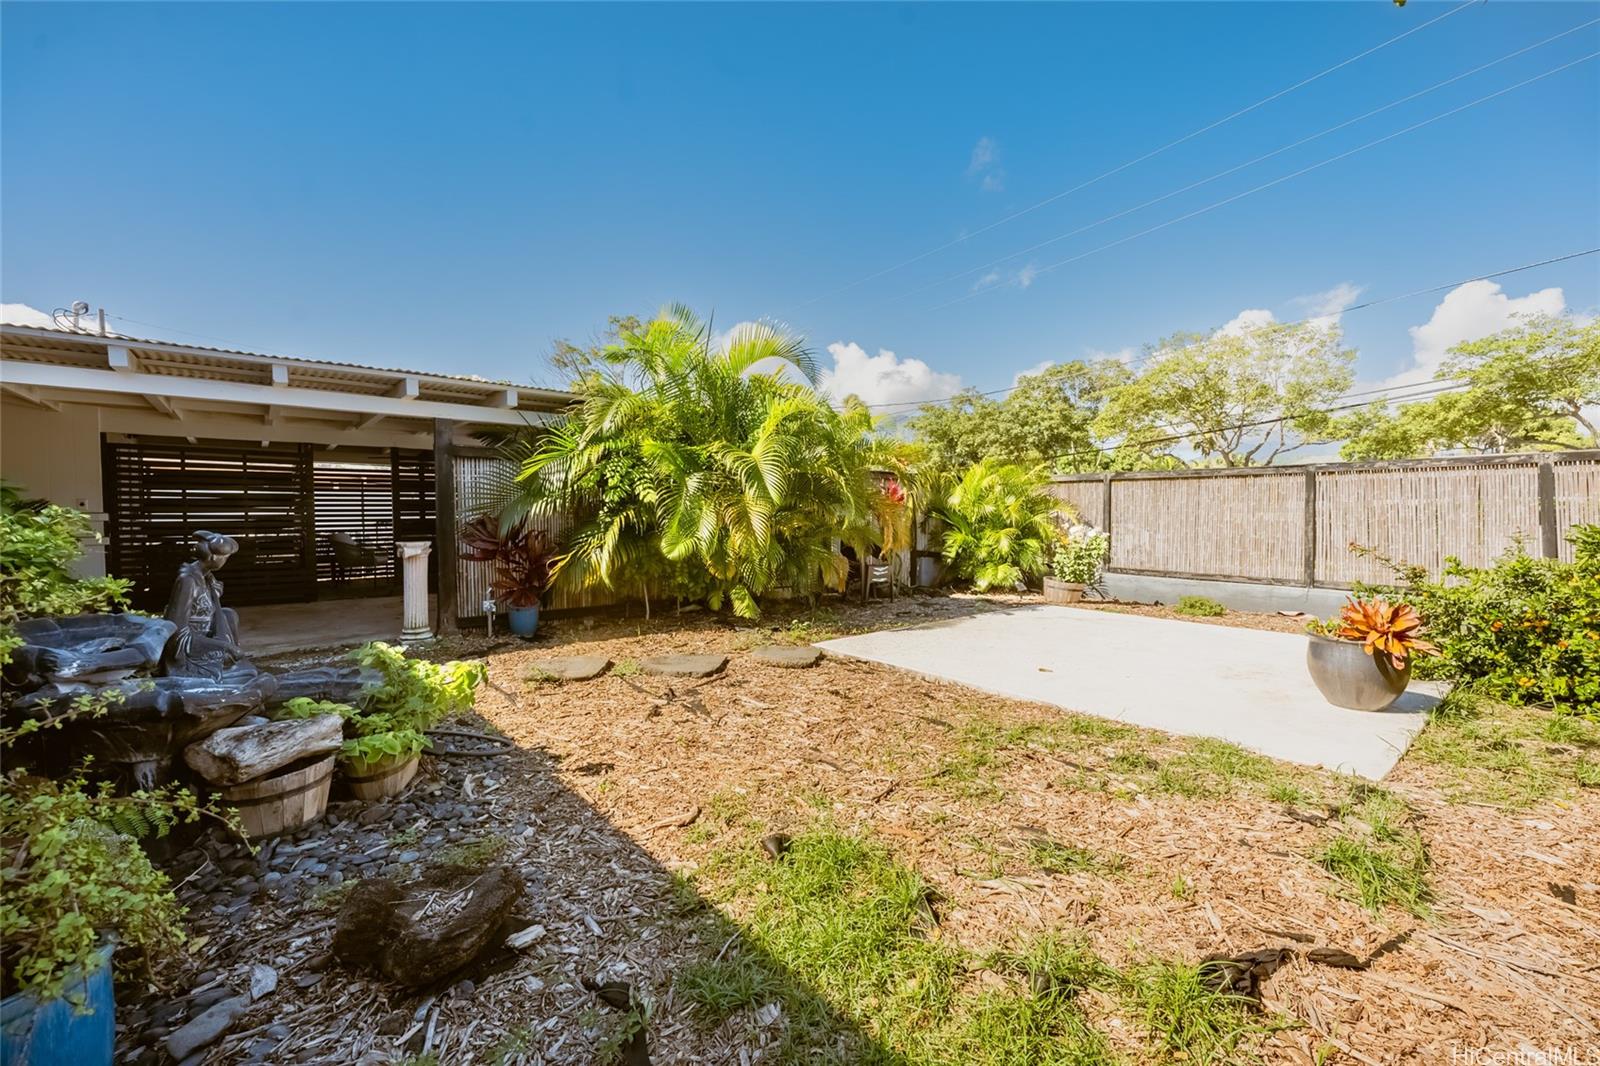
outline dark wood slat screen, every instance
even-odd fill
[[[160,610],[167,600],[178,566],[189,558],[190,535],[200,528],[235,537],[241,548],[221,573],[229,605],[305,601],[314,597],[312,453],[309,445],[246,447],[142,439],[131,443],[104,442],[102,467],[108,516],[108,572],[132,581],[131,603],[142,610]]]
[[[395,540],[434,540],[436,532],[436,493],[434,456],[429,452],[391,449],[391,468],[393,472],[394,498],[393,504]],[[437,589],[437,552],[432,552],[428,559],[430,591]]]

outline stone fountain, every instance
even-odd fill
[[[17,713],[44,720],[66,714],[82,699],[106,703],[103,714],[77,715],[64,724],[73,755],[88,754],[101,764],[111,764],[133,785],[146,788],[169,778],[174,758],[189,744],[250,715],[268,711],[297,696],[355,703],[377,680],[375,672],[354,668],[322,668],[274,674],[257,669],[239,643],[237,613],[222,605],[223,586],[216,573],[239,548],[234,538],[199,530],[192,537],[192,558],[180,567],[163,618],[132,614],[99,614],[29,619],[16,624],[23,646],[13,652],[6,679]]]

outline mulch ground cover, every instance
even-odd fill
[[[1386,779],[1426,857],[1429,898],[1415,906],[1366,907],[1318,861],[1333,840],[1362,833],[1362,787],[1347,779],[830,656],[807,670],[760,664],[752,648],[956,616],[1016,600],[917,596],[738,624],[707,615],[547,622],[533,643],[464,638],[438,644],[430,657],[484,656],[490,671],[476,714],[516,746],[497,758],[437,758],[408,795],[380,810],[336,804],[329,823],[277,844],[265,859],[208,839],[177,859],[198,940],[187,992],[148,996],[125,1013],[120,1054],[127,1061],[161,1062],[161,1038],[266,963],[280,973],[279,985],[196,1062],[381,1062],[431,1054],[439,1062],[589,1063],[627,1054],[629,1033],[586,983],[624,982],[648,1009],[642,1035],[655,1063],[777,1062],[786,1020],[775,1005],[753,1005],[712,1023],[682,987],[683,972],[729,953],[745,905],[721,878],[728,854],[751,853],[768,834],[801,835],[821,825],[872,839],[936,891],[938,940],[979,959],[1051,932],[1081,938],[1113,968],[1285,947],[1292,953],[1259,987],[1262,1017],[1275,1020],[1244,1052],[1270,1063],[1441,1063],[1457,1053],[1600,1046],[1600,794],[1590,788],[1526,809],[1448,801],[1436,767],[1409,757]],[[326,953],[341,886],[373,869],[401,875],[449,848],[515,866],[530,884],[518,921],[540,930],[530,943],[439,989],[410,994],[331,965]],[[1084,996],[1085,1014],[1128,1062],[1177,1061],[1115,995]],[[725,653],[728,667],[705,680],[648,675],[636,664],[664,653]],[[606,655],[612,668],[589,682],[527,680],[541,657]],[[1300,620],[1232,613],[1204,623],[1299,629]],[[1005,984],[1007,976],[975,964],[961,978],[977,987]],[[1314,946],[1353,956],[1360,970],[1313,962]],[[833,1004],[843,1013],[870,1020],[871,1004]],[[724,925],[707,925],[705,899],[718,901]]]

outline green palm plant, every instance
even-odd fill
[[[957,481],[947,479],[932,508],[933,515],[945,524],[942,554],[956,576],[971,580],[976,591],[1011,587],[1044,571],[1050,546],[1057,538],[1054,516],[1059,503],[1043,491],[1042,471],[984,460],[972,465]]]
[[[625,328],[572,385],[581,401],[561,422],[540,436],[521,435],[499,442],[518,470],[499,507],[504,522],[529,514],[580,515],[554,565],[555,580],[575,587],[600,586],[628,590],[677,592],[754,617],[762,594],[778,586],[811,593],[824,583],[842,584],[846,565],[834,542],[870,509],[866,460],[858,426],[832,409],[815,390],[816,363],[799,339],[768,324],[745,324],[717,347],[710,327],[684,308],[676,306],[636,328]],[[792,368],[800,381],[765,367]]]

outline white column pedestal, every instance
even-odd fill
[[[427,562],[432,546],[430,540],[396,542],[396,552],[402,563],[403,597],[403,626],[400,636],[402,641],[409,642],[433,640],[429,607]]]

